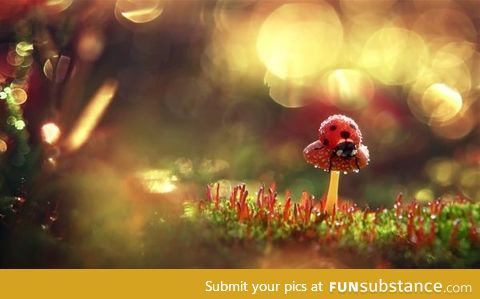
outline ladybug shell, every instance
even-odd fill
[[[367,166],[369,162],[369,152],[367,147],[361,144],[357,149],[358,151],[355,157],[351,157],[345,158],[334,155],[332,155],[332,150],[325,146],[317,140],[309,145],[304,149],[304,155],[305,159],[308,163],[313,165],[317,168],[320,168],[325,170],[329,170],[331,165],[331,170],[338,171],[344,171],[346,172],[357,171]]]
[[[330,149],[334,149],[339,142],[347,140],[354,143],[356,146],[358,148],[362,142],[362,135],[360,131],[358,126],[354,120],[346,116],[342,115],[332,115],[322,122],[319,129],[319,140],[322,145]]]

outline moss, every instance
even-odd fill
[[[221,198],[217,191],[219,186],[208,186],[205,200],[197,202],[190,202],[185,205],[185,217],[191,221],[205,221],[216,228],[219,238],[231,241],[247,240],[251,242],[281,244],[285,241],[308,242],[319,245],[320,251],[350,252],[363,258],[370,259],[375,263],[397,267],[471,267],[480,265],[480,245],[478,231],[478,224],[480,220],[480,204],[472,202],[461,196],[457,196],[454,200],[445,200],[439,199],[426,203],[419,203],[414,200],[404,204],[402,195],[398,195],[392,208],[372,210],[366,208],[362,209],[352,203],[340,203],[339,208],[333,216],[323,212],[324,200],[317,201],[304,191],[298,203],[294,203],[288,191],[283,201],[279,200],[274,186],[268,189],[261,187],[256,196],[250,196],[245,186],[235,186],[228,198]]]

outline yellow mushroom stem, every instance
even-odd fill
[[[333,211],[338,207],[338,188],[340,173],[339,171],[331,171],[330,174],[330,179],[329,186],[327,194],[327,198],[325,207],[325,211],[329,214],[332,215]]]

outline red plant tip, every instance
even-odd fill
[[[303,152],[306,161],[316,167],[329,171],[357,172],[368,165],[369,161],[369,152],[367,147],[362,144],[362,135],[357,125],[353,119],[343,115],[332,115],[321,123],[319,130],[319,139],[306,147]]]

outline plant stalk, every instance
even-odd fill
[[[338,188],[340,173],[339,171],[331,171],[330,174],[330,179],[329,186],[327,194],[327,199],[325,207],[325,211],[329,214],[332,215],[334,210],[338,207]]]

